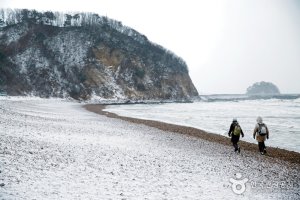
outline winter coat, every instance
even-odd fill
[[[232,122],[232,124],[231,124],[228,134],[230,138],[231,136],[231,142],[237,143],[239,140],[240,136],[237,136],[233,134],[235,126],[240,124],[237,123],[239,122]],[[243,138],[244,136],[244,134],[242,129],[241,128],[241,134]]]
[[[266,128],[266,132],[267,132],[265,136],[263,136],[259,135],[258,130],[259,132],[259,124],[257,123],[254,129],[253,136],[255,139],[256,137],[257,142],[263,142],[267,139],[265,138],[269,138],[269,131],[266,124],[263,123],[260,125],[264,124]]]

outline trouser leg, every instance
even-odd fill
[[[264,141],[262,147],[264,153],[266,153],[266,147]]]
[[[237,142],[233,142],[233,145],[236,152],[238,150],[238,146]]]
[[[259,150],[261,152],[263,152],[263,148],[264,150],[263,146],[263,142],[258,142]]]

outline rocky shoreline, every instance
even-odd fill
[[[99,104],[88,104],[83,107],[92,112],[112,118],[115,118],[119,119],[138,124],[143,124],[152,127],[160,129],[160,130],[172,132],[188,135],[202,139],[208,141],[217,143],[228,146],[232,145],[229,138],[224,136],[205,132],[205,131],[195,128],[177,125],[167,123],[151,120],[138,119],[129,117],[120,116],[116,114],[105,111],[104,110],[107,105]],[[292,164],[300,165],[300,153],[283,149],[271,147],[267,148],[268,153],[263,157],[270,159],[271,162],[277,162],[278,160],[287,161]],[[246,151],[252,154],[259,156],[258,148],[256,144],[251,143],[243,141],[240,141],[239,143],[243,151]]]
[[[224,138],[222,144],[222,137],[211,134],[206,135],[199,130],[150,121],[145,122],[136,119],[120,118],[103,111],[104,106],[84,106],[90,110],[85,109],[81,103],[58,99],[20,98],[1,98],[0,103],[0,137],[0,199],[170,199],[287,199],[299,199],[300,165],[296,162],[290,162],[274,157],[262,156],[256,151],[243,149],[240,154],[234,153],[228,138]],[[243,181],[245,190],[240,193],[236,193],[236,184],[231,180]],[[243,148],[247,147],[242,143]]]

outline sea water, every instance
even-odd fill
[[[143,119],[147,119],[198,128],[206,131],[212,133],[228,136],[228,131],[233,118],[237,118],[246,137],[240,139],[252,143],[257,143],[253,138],[253,131],[256,124],[256,120],[257,116],[262,116],[264,123],[268,126],[270,133],[270,138],[267,140],[266,145],[290,150],[300,152],[300,98],[294,99],[241,99],[230,97],[226,98],[226,100],[218,98],[211,101],[205,100],[192,103],[174,103],[152,104],[139,104],[117,105],[112,105],[107,107],[107,111],[115,113],[119,115]]]

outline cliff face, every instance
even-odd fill
[[[198,94],[188,74],[187,66],[183,60],[158,45],[152,43],[144,36],[127,27],[122,29],[123,25],[112,26],[112,21],[97,16],[98,21],[85,25],[82,21],[76,25],[67,25],[61,26],[41,21],[24,18],[16,23],[8,23],[0,28],[0,90],[6,91],[10,95],[34,95],[44,97],[65,97],[70,96],[77,99],[89,99],[93,98],[135,100],[157,100],[161,99],[180,100],[192,98]]]

